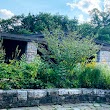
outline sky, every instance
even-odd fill
[[[98,8],[101,11],[106,11],[106,7],[110,7],[110,0],[0,0],[0,18],[5,19],[6,19],[10,18],[15,15],[20,15],[22,14],[27,15],[28,13],[37,14],[40,12],[45,12],[53,14],[55,14],[59,13],[61,15],[66,15],[71,19],[73,19],[75,17],[81,22],[88,21],[90,20],[90,16],[89,12],[94,8]]]

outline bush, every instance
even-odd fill
[[[40,56],[36,56],[35,60],[30,63],[28,63],[23,55],[20,61],[15,60],[15,59],[11,60],[9,64],[7,64],[2,61],[0,64],[0,89],[22,89],[20,88],[29,89],[50,88],[77,88],[81,87],[92,88],[97,88],[110,89],[110,68],[104,65],[96,64],[96,62],[89,62],[88,59],[91,55],[93,55],[98,51],[97,47],[91,40],[87,39],[79,39],[76,34],[69,34],[65,36],[65,34],[64,33],[60,34],[61,39],[57,37],[59,33],[56,33],[52,34],[48,34],[47,42],[48,44],[47,50],[44,48],[39,50],[43,52],[42,60]],[[3,52],[2,54],[3,49],[1,49],[1,56],[4,56]]]
[[[14,60],[10,61],[10,64],[2,63],[0,63],[0,88],[5,89],[10,89],[15,88],[13,89],[20,88],[37,88],[42,87],[42,85],[41,87],[42,83],[41,81],[37,79],[38,70],[40,65],[41,65],[41,62],[39,57],[36,57],[35,61],[30,63],[26,63],[28,62],[22,60],[20,61]]]
[[[70,68],[72,65],[72,67],[79,63],[86,62],[87,62],[88,58],[89,58],[94,55],[95,55],[98,50],[99,50],[97,45],[95,45],[95,43],[90,39],[84,38],[80,38],[80,36],[75,33],[71,33],[65,34],[65,33],[58,30],[58,31],[56,30],[53,34],[49,33],[46,33],[46,41],[48,44],[48,50],[50,53],[48,54],[47,52],[45,55],[47,54],[48,56],[49,57],[55,59],[55,60],[57,64],[59,63],[66,64],[64,65]]]
[[[2,41],[0,38],[0,63],[3,62],[4,62],[5,58],[5,52],[3,48]]]
[[[94,66],[92,65],[86,66],[85,70],[79,75],[79,83],[80,87],[89,88],[97,88],[106,89],[110,89],[110,70],[108,66],[107,65],[97,64]]]
[[[87,64],[85,68],[84,65],[78,64],[74,67],[73,68],[73,72],[69,71],[66,70],[69,70],[65,68],[63,64],[58,65],[54,65],[54,67],[47,62],[42,61],[38,56],[35,61],[34,59],[34,62],[28,63],[27,62],[22,60],[20,61],[12,60],[10,64],[2,63],[0,63],[0,88],[3,89],[19,89],[23,88],[26,89],[30,89],[49,88],[80,88],[78,87],[87,88],[97,88],[110,89],[110,70],[108,66],[91,63]]]
[[[43,72],[43,68],[41,74],[45,74],[47,76],[48,74],[48,82],[54,85],[54,87],[61,88],[68,88],[77,87],[79,86],[78,77],[79,72],[83,71],[81,65],[83,64],[84,66],[86,62],[87,63],[89,57],[90,57],[93,55],[95,55],[98,49],[98,46],[93,43],[92,40],[84,38],[85,39],[80,38],[80,36],[75,33],[71,33],[65,34],[64,32],[57,30],[55,32],[51,33],[46,32],[45,37],[46,35],[46,41],[48,45],[48,47],[46,48],[41,48],[39,49],[42,54],[43,52],[43,56],[44,62],[48,62],[49,64],[49,66],[46,72]],[[50,72],[51,70],[51,74]]]

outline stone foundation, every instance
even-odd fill
[[[27,62],[30,62],[28,63],[32,62],[37,54],[37,47],[36,43],[32,42],[27,42],[26,57],[27,55]]]
[[[108,64],[106,65],[110,66],[110,51],[105,51],[101,50],[98,54],[98,62],[100,62],[102,64]]]
[[[23,89],[24,90],[0,90],[0,109],[5,108],[22,107],[36,106],[50,104],[62,104],[73,103],[71,104],[78,103],[105,103],[110,104],[110,90],[93,89],[46,89],[30,90],[32,89],[27,90]]]

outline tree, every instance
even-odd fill
[[[110,26],[110,12],[108,11],[106,12],[102,11],[102,12],[97,9],[93,9],[91,12],[91,20],[92,18],[91,22],[94,26],[95,27],[94,32],[97,36],[97,39],[103,41],[103,42],[107,42],[110,43],[110,28],[109,30]]]
[[[94,38],[94,33],[95,31],[94,26],[88,23],[82,23],[84,24],[80,24],[78,27],[78,33],[81,34],[82,37],[87,37],[88,36],[92,38],[93,36]]]
[[[91,18],[91,23],[96,27],[104,27],[110,25],[110,12],[109,11],[107,12],[103,12],[105,11],[100,12],[99,10],[95,8],[96,9],[94,9],[90,12]]]
[[[46,41],[46,43],[47,47],[43,45],[45,47],[41,48],[38,46],[39,47],[38,50],[42,53],[42,57],[47,66],[48,64],[49,66],[49,70],[48,67],[43,67],[46,69],[42,69],[40,74],[48,75],[49,76],[45,78],[51,79],[50,80],[50,85],[51,83],[55,85],[55,87],[77,87],[78,83],[77,81],[78,76],[84,69],[84,64],[85,66],[88,61],[88,58],[94,55],[98,50],[98,46],[93,43],[92,40],[84,38],[82,39],[80,39],[80,35],[79,35],[76,33],[64,33],[63,31],[59,30],[55,30],[51,33],[47,31],[44,33]],[[42,80],[45,81],[45,79]]]
[[[101,28],[99,29],[98,34],[98,38],[96,39],[100,40],[104,42],[110,43],[110,26],[105,26],[107,27]]]
[[[36,17],[37,20],[35,24],[35,31],[37,32],[41,32],[45,30],[46,28],[48,31],[52,31],[50,30],[52,29],[55,27],[55,23],[53,17],[50,13],[39,13]]]
[[[0,22],[0,24],[1,32],[14,33],[18,33],[21,28],[22,24],[21,20],[23,19],[23,15],[19,16],[14,16],[10,19],[5,19],[7,20],[2,19]]]
[[[51,32],[53,30],[59,28],[65,32],[74,31],[76,31],[77,26],[78,22],[76,19],[74,19],[70,20],[67,16],[63,16],[58,14],[54,15],[52,15],[49,13],[40,13],[36,15],[33,15],[29,13],[27,16],[22,15],[18,16],[15,16],[10,19],[0,21],[0,27],[2,31],[2,32],[6,32],[18,34],[26,34],[39,33],[43,33],[41,32],[45,30],[45,29]]]
[[[35,27],[36,19],[35,15],[31,15],[29,12],[28,16],[24,17],[22,21],[22,28],[26,30],[29,30],[30,32],[34,32]]]
[[[47,51],[42,53],[47,53],[43,56],[46,56],[46,54],[51,58],[55,59],[56,63],[62,63],[69,67],[74,66],[79,63],[86,62],[88,59],[90,57],[95,54],[96,54],[96,53],[98,49],[98,47],[94,44],[92,40],[86,38],[80,39],[79,36],[74,33],[70,33],[66,35],[64,35],[66,34],[60,31],[56,31],[53,33],[52,34],[47,32],[45,35],[46,36],[46,40],[48,47],[49,52]]]

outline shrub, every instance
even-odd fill
[[[48,45],[48,51],[51,53],[46,53],[49,57],[55,59],[56,61],[56,63],[61,63],[61,62],[66,65],[65,66],[74,68],[73,67],[74,65],[79,63],[86,62],[91,56],[95,55],[98,50],[99,50],[97,45],[95,45],[95,43],[90,39],[84,38],[80,38],[80,36],[75,33],[71,33],[64,35],[66,34],[60,31],[56,31],[52,34],[50,33],[46,33],[46,41]]]
[[[5,52],[3,48],[2,41],[1,39],[0,41],[0,63],[4,61],[5,59]]]
[[[102,75],[103,79],[102,81],[104,86],[100,87],[102,88],[103,87],[109,89],[110,89],[110,69],[108,65],[101,64],[97,66],[99,67],[97,68],[99,68]]]
[[[84,65],[78,64],[74,67],[73,68],[73,72],[67,71],[68,69],[65,68],[63,64],[58,65],[54,65],[54,67],[47,62],[42,61],[39,57],[37,57],[35,58],[37,59],[30,63],[28,63],[24,60],[25,61],[21,60],[21,61],[12,60],[10,64],[2,63],[0,63],[0,88],[3,89],[19,89],[21,88],[28,89],[49,88],[77,88],[81,87],[88,88],[97,88],[110,89],[110,71],[109,67],[105,66],[106,65],[101,65],[93,63],[91,63],[87,64],[84,68]]]
[[[6,89],[10,89],[15,88],[13,89],[20,88],[37,88],[42,87],[42,85],[41,87],[42,83],[41,81],[37,79],[37,75],[40,64],[41,64],[40,59],[39,57],[35,57],[37,58],[33,61],[35,62],[27,63],[26,61],[20,60],[22,61],[12,60],[11,59],[10,64],[2,63],[0,63],[0,88]]]
[[[87,65],[85,69],[79,76],[79,83],[80,87],[89,88],[97,88],[110,89],[110,70],[108,66],[107,65],[97,64],[95,65],[97,66],[94,66],[90,64],[88,67]]]
[[[22,88],[27,89],[32,88],[30,89],[47,88],[77,88],[81,87],[92,88],[97,88],[110,89],[110,71],[109,67],[104,65],[98,64],[95,62],[89,62],[88,59],[91,55],[93,55],[98,51],[97,47],[91,40],[87,39],[79,39],[76,34],[64,35],[64,33],[60,34],[61,39],[58,38],[58,33],[54,33],[56,34],[49,34],[47,40],[48,46],[47,50],[44,48],[39,51],[43,52],[42,60],[40,56],[36,56],[35,60],[32,63],[28,63],[23,55],[20,61],[14,60],[16,59],[11,60],[9,64],[7,64],[3,62],[0,63],[0,88],[3,89],[17,89]]]
[[[63,88],[78,87],[79,83],[78,78],[78,72],[84,71],[80,69],[83,69],[81,65],[85,65],[85,63],[87,63],[89,57],[90,57],[95,54],[98,50],[98,46],[93,43],[92,40],[84,38],[85,39],[80,38],[80,36],[75,33],[72,33],[66,34],[58,30],[54,31],[56,32],[50,33],[46,32],[45,37],[46,35],[46,41],[48,46],[45,50],[45,48],[41,48],[39,49],[41,53],[43,53],[44,62],[48,62],[49,64],[49,72],[51,69],[51,74],[49,74],[48,78],[48,82],[54,84],[55,87],[60,88],[58,87]],[[48,70],[45,72],[44,73],[42,68],[42,74],[48,75]]]

